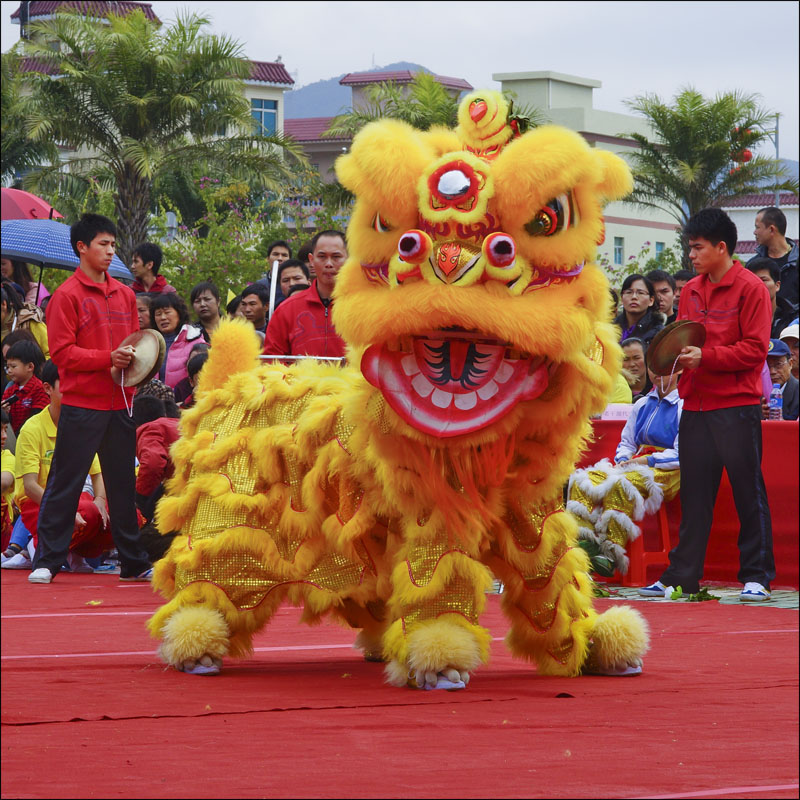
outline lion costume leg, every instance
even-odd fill
[[[469,680],[470,673],[488,660],[491,637],[489,632],[477,623],[485,604],[485,593],[491,585],[491,576],[487,568],[472,557],[463,543],[450,541],[443,527],[437,529],[435,521],[421,528],[414,519],[407,528],[393,559],[392,593],[388,606],[392,622],[384,638],[387,683],[398,686],[408,685],[419,688],[463,688]]]
[[[493,553],[487,561],[504,584],[503,607],[512,625],[505,641],[515,655],[535,662],[540,674],[571,676],[590,671],[606,674],[624,674],[641,668],[641,659],[648,646],[646,623],[637,612],[627,607],[613,608],[599,616],[592,607],[592,583],[587,573],[589,556],[576,545],[576,522],[559,504],[546,513],[516,507],[496,536],[501,553]]]

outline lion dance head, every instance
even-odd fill
[[[487,436],[499,429],[516,429],[524,422],[554,425],[587,417],[602,408],[619,365],[619,355],[609,323],[608,283],[591,259],[604,236],[602,203],[631,191],[631,175],[623,160],[610,153],[593,149],[577,133],[547,125],[519,136],[506,99],[495,91],[468,94],[460,105],[457,129],[421,132],[400,121],[384,120],[367,125],[355,138],[350,152],[337,160],[337,176],[357,197],[348,233],[349,257],[337,281],[334,323],[367,381],[379,389],[405,433],[438,438]]]

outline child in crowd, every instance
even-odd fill
[[[42,500],[51,466],[62,409],[62,399],[58,369],[52,361],[47,361],[42,369],[42,382],[50,403],[43,412],[27,421],[19,433],[16,450],[16,480],[14,498],[25,527],[32,534],[35,546],[38,539],[38,526]],[[89,470],[94,496],[84,491],[80,496],[67,558],[67,563],[72,571],[91,572],[92,568],[85,563],[84,557],[96,557],[112,546],[106,504],[106,493],[99,462],[95,455]],[[28,562],[11,565],[9,561],[3,562],[3,568],[31,568],[28,551],[24,549],[15,558]]]
[[[12,507],[13,497],[15,462],[15,455],[7,449],[7,431],[9,423],[9,417],[5,409],[2,409],[2,421],[0,425],[0,440],[2,447],[2,460],[0,464],[0,468],[2,487],[2,504],[0,510],[0,520],[2,527],[0,538],[0,549],[5,551],[9,544],[13,522],[13,511]]]
[[[10,380],[2,396],[2,405],[8,412],[12,429],[17,437],[22,425],[31,417],[47,406],[49,402],[38,373],[44,359],[42,352],[36,343],[22,340],[12,345],[6,353],[6,371]]]
[[[204,350],[199,350],[190,357],[187,363],[188,380],[191,386],[191,392],[181,405],[181,409],[187,409],[192,407],[195,401],[194,396],[194,388],[196,387],[199,374],[203,366],[209,358],[208,349]]]
[[[205,342],[194,343],[186,363],[186,367],[187,377],[181,380],[175,388],[174,392],[176,402],[180,408],[189,408],[193,403],[192,395],[196,384],[196,376],[207,359],[209,347]],[[199,355],[203,355],[206,357],[195,362],[195,369],[194,373],[189,369],[193,359]]]
[[[139,465],[136,483],[137,507],[145,523],[140,530],[140,540],[152,563],[161,558],[167,550],[175,534],[161,535],[153,523],[156,504],[164,492],[164,482],[173,475],[174,469],[169,452],[170,447],[179,437],[179,419],[168,416],[164,401],[152,395],[137,396],[134,401],[134,417],[137,427],[136,455]]]

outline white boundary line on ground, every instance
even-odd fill
[[[712,790],[658,795],[654,796],[649,796],[635,795],[641,800],[677,800],[680,798],[690,798],[724,796],[728,796],[732,794],[745,794],[758,792],[781,791],[796,789],[800,788],[800,784],[795,783],[791,784],[729,787]]]

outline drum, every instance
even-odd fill
[[[678,320],[668,325],[656,334],[647,350],[647,360],[648,366],[656,375],[667,376],[681,368],[676,361],[683,348],[689,346],[703,347],[706,337],[706,329],[701,323],[688,320]]]
[[[128,387],[133,386],[137,387],[150,381],[158,372],[166,354],[166,344],[162,335],[154,329],[143,329],[133,333],[124,339],[120,346],[131,345],[135,350],[135,356],[125,371],[112,366],[111,371],[112,378],[115,384],[122,385],[124,376],[124,385]]]

